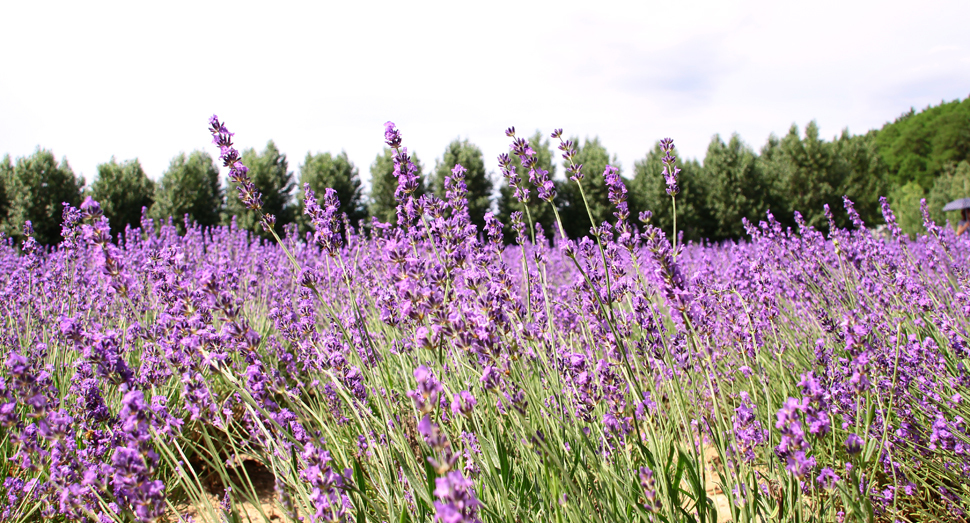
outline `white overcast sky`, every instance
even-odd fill
[[[262,149],[270,138],[286,154],[295,173],[307,152],[346,150],[367,184],[370,165],[383,146],[383,122],[396,121],[406,144],[430,168],[452,138],[466,138],[483,148],[489,170],[497,172],[495,157],[509,148],[503,129],[512,124],[523,134],[563,127],[567,136],[599,137],[628,175],[657,139],[671,136],[684,156],[702,158],[712,136],[736,133],[758,150],[771,132],[782,136],[794,122],[801,128],[814,118],[827,139],[847,128],[855,135],[880,126],[910,109],[970,96],[970,1],[929,2],[777,1],[505,2],[181,2],[54,2],[35,0],[0,2],[0,155],[28,156],[40,145],[65,158],[91,184],[100,162],[138,158],[151,178],[158,179],[174,155],[200,148],[216,154],[207,131],[207,119],[216,112],[236,135],[237,147]]]

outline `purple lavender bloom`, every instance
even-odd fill
[[[220,147],[220,157],[224,166],[229,168],[228,178],[237,184],[240,199],[246,207],[252,210],[260,211],[262,207],[261,195],[248,175],[249,169],[242,163],[238,151],[233,147],[232,138],[234,134],[229,132],[223,123],[219,121],[217,116],[213,115],[210,119],[210,131],[213,136],[213,142]]]
[[[603,174],[608,191],[608,195],[609,201],[615,205],[617,210],[614,214],[617,218],[619,222],[625,222],[629,216],[629,212],[627,200],[627,189],[617,168],[613,166],[607,165]]]
[[[667,188],[666,190],[669,195],[676,196],[680,190],[677,184],[679,174],[682,170],[675,166],[676,158],[673,154],[674,150],[673,139],[669,138],[665,138],[660,141],[661,150],[666,154],[662,159],[663,167],[663,174]]]
[[[305,205],[304,214],[311,218],[311,222],[315,230],[313,236],[315,242],[331,256],[336,256],[342,244],[342,237],[340,223],[338,217],[339,202],[336,196],[336,190],[326,187],[324,197],[324,207],[321,208],[309,183],[304,183]]]
[[[653,471],[647,467],[641,467],[639,471],[640,484],[645,498],[644,508],[649,512],[656,512],[660,510],[660,505],[657,496],[655,480]]]
[[[408,397],[412,398],[419,413],[424,415],[432,411],[439,403],[440,396],[444,389],[442,384],[437,380],[432,372],[425,366],[421,364],[414,372],[414,376],[417,381],[418,388],[408,392]]]
[[[468,390],[463,390],[454,395],[451,405],[452,414],[462,414],[466,416],[469,416],[474,408],[477,404],[477,401],[473,395]]]
[[[851,433],[846,439],[845,444],[845,448],[847,453],[851,455],[858,454],[862,449],[864,445],[864,441],[857,434]]]
[[[828,490],[833,488],[837,482],[842,479],[836,474],[832,468],[828,467],[824,467],[816,479],[819,485]]]
[[[733,421],[734,432],[739,451],[743,459],[751,463],[757,458],[753,450],[767,441],[768,431],[761,428],[761,424],[756,418],[754,412],[754,406],[748,393],[744,391],[740,392],[741,403],[735,410]]]
[[[401,145],[402,140],[400,132],[397,130],[396,125],[392,122],[389,121],[384,124],[385,128],[385,143],[390,147],[397,150]]]
[[[473,481],[466,479],[459,471],[451,471],[445,476],[436,478],[434,494],[438,499],[434,504],[436,510],[434,521],[444,523],[480,523],[478,516],[478,509],[480,504],[475,494]]]

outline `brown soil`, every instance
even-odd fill
[[[258,505],[249,502],[237,503],[234,507],[241,520],[247,523],[278,522],[282,523],[288,521],[275,498],[275,477],[271,471],[258,461],[251,459],[244,459],[241,466],[229,469],[230,483],[236,492],[248,491],[241,486],[246,485],[246,476],[250,480],[258,499]],[[170,514],[169,521],[205,523],[221,523],[222,518],[220,506],[225,492],[224,486],[217,475],[209,474],[202,479],[208,503],[212,506],[212,511],[204,504],[182,505],[176,507],[176,513]]]

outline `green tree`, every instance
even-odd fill
[[[81,205],[81,190],[85,180],[76,178],[66,159],[62,159],[59,165],[52,152],[39,148],[32,156],[18,158],[15,162],[11,162],[9,156],[5,156],[1,171],[8,203],[5,233],[20,240],[25,222],[30,219],[35,233],[35,239],[40,243],[47,245],[58,243],[62,238],[60,233],[63,213],[64,203],[74,206]]]
[[[787,135],[779,141],[770,139],[762,153],[763,167],[769,178],[777,180],[780,185],[781,194],[785,195],[784,207],[774,214],[784,224],[793,224],[793,213],[798,210],[805,219],[806,223],[824,232],[828,232],[828,223],[823,206],[828,203],[838,226],[847,225],[847,217],[843,209],[841,189],[848,174],[848,165],[838,157],[832,144],[819,138],[817,124],[813,121],[806,126],[804,139],[800,138],[797,125],[793,125]]]
[[[155,203],[150,210],[150,216],[160,220],[167,220],[170,216],[180,231],[184,231],[183,216],[188,215],[190,219],[203,226],[213,226],[220,223],[223,205],[223,195],[219,180],[219,170],[212,158],[206,152],[197,150],[188,155],[181,153],[172,160],[168,169],[164,173],[157,189]]]
[[[397,186],[397,180],[394,175],[393,150],[385,146],[383,153],[379,153],[370,167],[371,183],[369,198],[369,214],[382,222],[396,224],[396,211],[397,203],[394,196]],[[426,190],[425,183],[422,172],[422,165],[416,154],[410,153],[411,159],[415,166],[420,182],[414,196],[422,196]]]
[[[955,225],[960,219],[959,211],[950,211],[948,216],[942,209],[950,201],[963,198],[970,198],[970,163],[962,160],[958,165],[950,164],[944,167],[943,172],[935,181],[927,197],[927,203],[931,218],[938,224],[944,224],[949,218]]]
[[[664,179],[662,159],[665,155],[661,149],[659,140],[644,158],[634,163],[634,176],[631,193],[631,217],[635,218],[640,211],[648,211],[652,213],[651,223],[665,232],[669,237],[673,229],[673,209],[671,196],[666,192],[667,186]],[[675,148],[674,155],[678,157],[676,164],[681,170],[678,180],[680,191],[676,198],[677,222],[678,232],[683,231],[685,241],[698,241],[711,236],[712,217],[707,205],[705,186],[702,182],[702,166],[695,160],[683,160]]]
[[[840,138],[832,143],[834,153],[841,165],[844,176],[838,192],[851,200],[863,221],[870,227],[884,222],[879,197],[888,195],[887,169],[878,152],[875,130],[864,135],[850,136],[847,130],[843,130]]]
[[[773,188],[763,174],[757,161],[757,156],[752,149],[743,143],[738,135],[734,134],[726,145],[716,134],[710,142],[703,164],[703,176],[706,181],[706,206],[712,216],[709,231],[709,239],[717,241],[732,238],[741,238],[745,233],[743,223],[743,217],[756,223],[764,217],[772,202]]]
[[[333,188],[340,203],[339,212],[347,215],[351,224],[356,225],[359,221],[367,218],[367,209],[363,200],[363,195],[358,168],[350,161],[346,152],[342,152],[334,157],[329,152],[312,155],[308,153],[300,169],[299,186],[297,192],[297,221],[300,225],[300,231],[302,235],[310,230],[308,217],[304,215],[305,201],[304,184],[309,183],[312,190],[316,193],[318,200],[321,199],[326,188]]]
[[[276,217],[276,231],[281,234],[285,225],[292,222],[294,218],[293,208],[290,204],[293,190],[295,186],[293,172],[288,170],[288,162],[285,154],[281,154],[271,139],[262,153],[258,153],[252,148],[242,151],[241,162],[249,168],[248,174],[262,198],[262,212]],[[238,197],[237,184],[229,180],[226,192],[226,223],[231,216],[235,216],[239,227],[255,233],[265,238],[272,238],[271,233],[262,229],[258,213],[246,207]]]
[[[895,186],[901,186],[910,181],[916,181],[921,187],[932,187],[934,181],[947,164],[956,164],[962,161],[970,161],[970,97],[926,108],[918,114],[912,109],[892,122],[884,125],[875,138],[881,158],[887,166],[889,181]]]
[[[573,163],[582,166],[580,172],[584,175],[581,183],[589,209],[588,213],[576,181],[567,180],[557,198],[558,205],[565,233],[572,238],[588,235],[593,224],[599,225],[606,221],[611,223],[615,221],[613,214],[615,208],[608,198],[608,191],[603,174],[608,164],[619,169],[622,177],[622,170],[615,155],[611,158],[607,150],[600,142],[599,137],[591,140],[587,138],[577,149],[577,153],[573,159]],[[579,145],[579,138],[571,138],[572,143]],[[569,167],[569,162],[563,161],[564,170]],[[630,181],[624,179],[629,191]],[[589,220],[592,213],[593,223]],[[571,176],[567,170],[566,177]]]
[[[98,165],[98,176],[91,186],[91,195],[100,205],[111,226],[112,234],[116,236],[119,232],[124,231],[126,226],[139,227],[143,208],[151,208],[154,202],[155,183],[145,174],[137,158],[119,164],[113,156],[111,161]]]
[[[901,230],[912,238],[926,233],[921,212],[921,201],[925,196],[925,190],[915,181],[911,181],[893,190],[890,194],[889,199],[890,205],[895,215],[897,223]]]
[[[546,235],[551,237],[556,227],[555,220],[555,215],[550,204],[538,198],[538,194],[535,188],[529,181],[529,173],[524,170],[517,156],[511,154],[512,162],[519,176],[521,188],[529,190],[529,198],[526,203],[533,223],[540,223]],[[514,242],[514,232],[511,226],[511,213],[516,211],[523,212],[523,219],[528,227],[528,219],[523,208],[523,204],[514,198],[514,191],[503,178],[502,185],[500,186],[496,218],[504,224],[503,234],[506,242]],[[538,130],[528,140],[531,147],[536,153],[538,167],[549,172],[550,179],[555,176],[556,166],[553,161],[554,154],[548,138],[543,139],[543,134]],[[554,180],[557,186],[557,193],[561,192],[562,181]]]
[[[471,221],[477,227],[480,232],[484,230],[484,214],[490,210],[493,184],[486,171],[482,152],[480,148],[466,140],[461,141],[456,139],[448,145],[440,161],[436,161],[435,174],[431,181],[433,193],[444,200],[445,194],[445,178],[451,176],[452,170],[456,164],[460,164],[466,169],[465,180],[467,191],[468,209]]]

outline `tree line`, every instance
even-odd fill
[[[942,223],[947,217],[940,209],[950,200],[970,195],[970,104],[970,98],[906,113],[879,129],[852,136],[846,131],[828,141],[822,138],[814,121],[801,130],[794,124],[783,137],[771,136],[757,152],[736,134],[727,139],[714,135],[702,161],[679,159],[681,191],[677,198],[677,224],[687,241],[736,239],[744,236],[743,218],[757,223],[770,211],[783,225],[795,226],[794,211],[800,212],[807,224],[825,232],[830,222],[823,209],[827,203],[836,226],[851,227],[841,197],[851,198],[864,221],[873,226],[882,223],[879,196],[888,195],[903,229],[914,235],[922,229],[919,199],[927,198],[931,217]],[[115,158],[98,166],[95,181],[89,186],[75,175],[65,158],[58,163],[52,151],[39,149],[32,155],[12,160],[8,154],[0,164],[0,230],[13,238],[22,237],[24,222],[31,220],[36,240],[47,245],[60,241],[60,221],[64,202],[76,207],[87,194],[100,202],[114,234],[139,225],[145,209],[149,218],[169,220],[181,229],[184,216],[204,226],[232,223],[265,237],[256,216],[239,202],[234,184],[222,185],[214,158],[202,150],[176,156],[156,184],[147,176],[137,159],[119,162]],[[370,218],[390,223],[396,219],[394,193],[397,183],[390,148],[377,155],[370,167],[370,192],[364,194],[359,169],[345,153],[307,153],[296,175],[287,160],[271,140],[262,151],[246,149],[241,156],[257,189],[263,194],[263,211],[276,215],[278,227],[293,223],[302,235],[308,231],[301,186],[308,182],[317,195],[333,187],[350,222],[367,227]],[[615,221],[603,175],[607,165],[617,167],[627,187],[631,216],[651,210],[653,223],[669,231],[674,222],[663,176],[659,142],[633,165],[632,173],[626,173],[598,138],[570,139],[576,151],[573,162],[581,165],[583,187],[591,212],[587,213],[576,182],[555,174],[564,164],[547,136],[537,131],[528,140],[537,157],[536,167],[549,171],[557,188],[555,204],[570,238],[588,234],[593,224]],[[457,162],[465,168],[470,220],[481,229],[490,210],[506,225],[506,238],[511,241],[510,215],[522,208],[506,181],[488,172],[481,149],[468,140],[452,140],[430,171],[413,155],[421,181],[418,192],[444,196],[445,179]],[[552,207],[537,197],[520,165],[516,165],[524,187],[530,188],[530,216],[549,236],[556,229]]]

